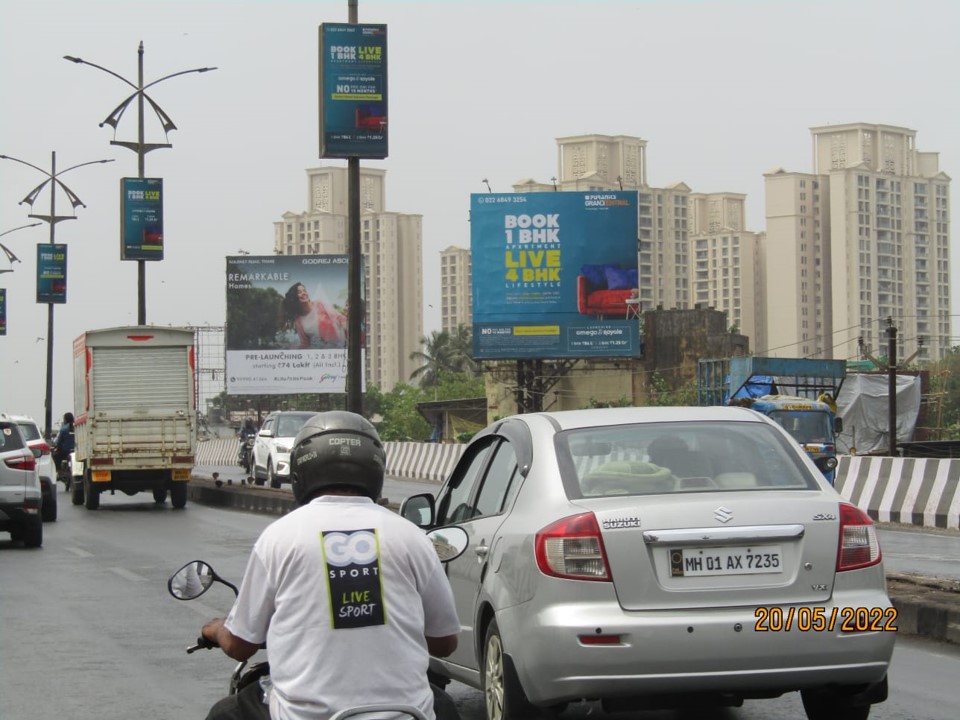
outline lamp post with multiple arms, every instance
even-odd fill
[[[138,133],[136,142],[111,140],[111,144],[127,148],[137,153],[138,159],[138,178],[145,178],[145,154],[156,149],[173,147],[170,143],[146,143],[144,137],[144,103],[148,102],[161,123],[165,136],[172,130],[177,129],[172,120],[145,91],[151,87],[171,78],[192,73],[202,73],[218,69],[208,67],[185,70],[164,76],[145,85],[143,77],[143,63],[144,47],[141,40],[138,50],[138,80],[137,85],[115,72],[99,65],[73,56],[63,56],[70,62],[91,66],[117,78],[133,88],[134,92],[121,102],[99,126],[110,125],[116,134],[117,127],[125,111],[133,100],[137,98],[138,120]],[[145,261],[141,258],[138,262],[138,324],[146,325]]]
[[[0,273],[13,272],[13,262],[21,262],[10,249],[1,243],[0,244],[0,249],[11,263],[11,268],[0,268]],[[42,223],[33,223],[21,226],[0,233],[0,237],[19,230],[40,225]]]
[[[65,220],[76,219],[75,211],[78,206],[86,207],[75,193],[59,179],[61,175],[83,166],[113,162],[111,159],[83,162],[60,171],[56,170],[56,154],[54,150],[51,154],[51,168],[49,172],[33,164],[17,158],[0,154],[0,159],[14,161],[35,169],[46,176],[45,180],[30,191],[20,204],[28,204],[32,210],[37,198],[46,186],[50,183],[50,207],[48,215],[29,213],[28,217],[49,223],[49,244],[54,246],[56,223]],[[45,430],[49,438],[52,432],[52,407],[54,320],[54,302],[48,302],[48,316],[45,401]],[[70,202],[74,211],[72,215],[56,215],[56,194],[57,186],[62,190]]]

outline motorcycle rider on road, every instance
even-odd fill
[[[291,454],[291,481],[298,508],[267,527],[254,545],[236,602],[226,619],[215,619],[203,626],[202,634],[235,660],[245,660],[266,645],[272,680],[266,692],[256,682],[215,704],[207,720],[326,720],[337,711],[353,706],[380,703],[403,704],[419,707],[430,720],[457,714],[450,698],[427,683],[428,656],[448,657],[456,648],[460,626],[449,582],[432,543],[415,525],[377,503],[383,486],[385,454],[375,428],[360,415],[339,410],[315,415],[300,429]]]
[[[246,469],[250,467],[251,463],[251,458],[249,457],[252,452],[252,448],[248,446],[247,440],[257,435],[257,430],[254,421],[252,417],[247,417],[244,421],[239,433],[240,444],[239,455],[239,459],[240,465]]]

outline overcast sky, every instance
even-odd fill
[[[387,170],[387,210],[423,215],[425,333],[439,327],[439,251],[450,245],[469,246],[469,195],[491,188],[504,193],[524,177],[546,182],[557,173],[555,137],[593,133],[639,136],[648,142],[648,181],[659,188],[683,180],[695,191],[746,193],[749,230],[763,231],[763,173],[777,167],[803,172],[812,171],[810,126],[866,121],[913,128],[922,151],[940,152],[940,170],[960,178],[959,5],[955,0],[639,1],[359,0],[359,21],[388,24],[390,158],[364,164]],[[146,265],[147,323],[223,325],[225,255],[272,253],[274,224],[284,212],[307,210],[306,168],[345,162],[318,158],[318,25],[349,20],[346,0],[0,0],[0,151],[48,170],[55,150],[59,169],[103,158],[116,162],[75,169],[61,178],[85,203],[74,220],[57,224],[56,241],[69,244],[68,303],[55,306],[54,419],[72,407],[71,342],[83,329],[133,324],[137,317],[137,263],[119,261],[119,177],[137,175],[136,153],[109,144],[114,131],[97,126],[131,91],[123,82],[96,69],[67,62],[63,55],[78,56],[137,82],[137,45],[143,40],[145,82],[193,67],[217,66],[216,72],[171,78],[149,92],[179,127],[168,136],[174,147],[146,155],[146,176],[164,178],[165,261]],[[0,279],[7,292],[7,337],[0,337],[0,410],[43,416],[48,308],[35,302],[36,245],[49,238],[47,224],[0,238],[22,261]],[[21,201],[45,176],[20,164],[0,160],[0,233],[32,221]],[[952,233],[954,335],[960,335],[960,240]],[[116,139],[136,141],[135,105],[120,124]],[[164,142],[158,125],[147,123],[147,142]],[[959,179],[952,186],[952,209],[960,212]],[[47,214],[50,196],[42,194],[33,211]],[[61,194],[57,211],[70,207]]]

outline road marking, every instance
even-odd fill
[[[126,579],[136,582],[147,582],[147,578],[144,577],[123,568],[118,567],[109,568],[110,571]]]
[[[74,554],[78,557],[86,558],[94,556],[93,554],[84,550],[78,548],[70,547],[65,548],[70,552]]]

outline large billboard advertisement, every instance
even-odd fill
[[[37,244],[37,263],[36,302],[61,304],[66,303],[67,284],[67,244]]]
[[[348,260],[346,255],[313,255],[309,256],[230,256],[226,262],[226,390],[228,394],[344,393],[346,388],[348,313]],[[366,339],[361,335],[361,347]]]
[[[121,260],[131,260],[162,261],[164,254],[163,221],[163,181],[159,178],[121,178]]]
[[[320,158],[386,158],[388,153],[387,116],[387,29],[384,24],[357,24],[325,23],[320,26],[319,90],[320,104]]]
[[[638,315],[637,192],[597,192],[492,193],[471,195],[471,243],[473,298],[473,352],[476,359],[577,358],[639,356],[641,339]]]

